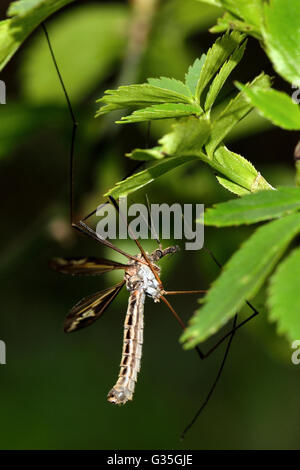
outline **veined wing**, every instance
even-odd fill
[[[123,279],[121,282],[110,288],[101,291],[84,298],[73,307],[66,318],[64,325],[64,332],[72,332],[90,325],[99,318],[112,302],[118,294],[125,283]]]
[[[84,258],[55,258],[50,261],[50,267],[53,269],[62,273],[75,275],[78,274],[93,275],[97,275],[114,270],[119,269],[125,269],[127,265],[120,263],[116,262],[102,258],[90,257]]]

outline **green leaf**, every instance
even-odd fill
[[[195,96],[197,84],[198,82],[201,70],[206,59],[206,55],[202,54],[200,60],[198,57],[190,67],[189,65],[188,71],[185,75],[185,83],[187,87],[188,87],[192,94],[192,96]]]
[[[217,24],[208,30],[212,33],[220,33],[224,32],[228,30],[235,30],[251,35],[257,39],[261,39],[261,34],[251,25],[247,23],[242,20],[236,19],[238,18],[227,11],[222,17],[218,18]]]
[[[250,25],[255,25],[260,30],[262,15],[262,0],[251,0],[249,3],[249,0],[221,0],[222,6],[225,9],[229,11],[234,15],[242,19]]]
[[[88,4],[67,11],[56,18],[47,27],[57,61],[72,103],[83,102],[112,71],[117,60],[121,59],[126,43],[126,32],[128,25],[128,10],[121,5],[106,5]],[[64,103],[65,99],[46,43],[44,34],[39,34],[33,41],[22,57],[20,73],[20,81],[26,100],[36,103],[46,102],[51,103]]]
[[[204,3],[215,6],[220,7],[222,7],[222,0],[197,0],[200,1],[202,3]]]
[[[299,294],[300,288],[300,248],[297,248],[280,264],[270,281],[268,303],[270,311],[269,317],[271,321],[276,321],[278,333],[286,335],[290,341],[293,341],[300,338],[300,298]]]
[[[205,305],[195,313],[181,339],[187,349],[191,348],[213,334],[227,322],[241,307],[246,299],[250,300],[258,291],[292,240],[300,231],[300,214],[292,214],[264,225],[257,230],[232,257],[226,265],[204,299]]]
[[[259,39],[261,39],[261,26],[263,15],[262,4],[262,0],[199,0],[199,1],[221,7],[227,11],[222,17],[218,19],[217,25],[210,29],[211,32],[221,32],[230,29],[238,30],[250,34]]]
[[[233,32],[224,34],[222,37],[218,38],[211,48],[209,49],[207,54],[206,59],[201,70],[199,79],[197,84],[196,93],[196,97],[197,101],[201,104],[202,100],[202,94],[208,84],[213,78],[223,64],[232,53],[235,50],[245,37],[245,36],[235,31]]]
[[[238,195],[239,196],[245,195],[250,193],[250,191],[235,183],[225,178],[218,176],[216,176],[217,179],[220,184],[221,185],[226,189],[234,194]]]
[[[150,85],[176,92],[189,98],[192,96],[190,90],[182,81],[167,77],[162,77],[158,78],[148,78],[147,80]]]
[[[155,148],[147,149],[135,149],[131,152],[126,154],[126,156],[134,160],[143,161],[148,161],[159,160],[165,158],[165,156],[162,152],[160,147],[153,147]]]
[[[172,155],[172,157],[167,158],[145,170],[134,175],[116,184],[106,195],[111,195],[116,198],[127,195],[154,181],[159,177],[181,165],[197,159],[205,157],[201,150],[210,132],[210,126],[208,121],[203,118],[199,119],[192,117],[181,120],[173,126],[173,132],[164,136],[160,141],[161,147],[155,149],[155,155],[159,151],[161,156]]]
[[[189,155],[197,156],[203,158],[207,161],[205,154],[202,151],[203,146],[207,140],[211,130],[209,121],[205,117],[199,118],[190,117],[180,121],[173,125],[173,129],[172,132],[162,137],[159,142],[162,146],[162,150],[165,154],[174,156]]]
[[[237,82],[237,87],[244,92],[249,103],[250,103],[258,109],[262,116],[268,119],[276,125],[289,130],[296,130],[300,129],[300,110],[298,105],[285,93],[272,89],[263,89],[259,87],[254,87],[251,89]]]
[[[156,164],[147,169],[133,175],[128,178],[127,179],[117,183],[114,187],[107,192],[104,196],[112,196],[116,199],[120,197],[126,196],[154,181],[161,176],[170,171],[181,165],[197,159],[197,157],[193,156],[180,156],[182,157],[165,158],[163,161]]]
[[[223,226],[227,226],[256,223],[260,221],[277,218],[296,211],[300,210],[300,188],[292,187],[282,187],[272,191],[262,191],[244,196],[244,197],[215,205],[213,208],[209,208],[205,213],[205,224],[219,227]]]
[[[264,8],[264,14],[265,18],[263,30],[263,36],[268,55],[273,63],[274,68],[280,75],[291,83],[300,84],[300,2],[293,0],[272,0],[271,4],[265,3]]]
[[[241,46],[234,51],[229,60],[225,62],[211,84],[206,97],[204,108],[206,110],[210,109],[214,103],[220,91],[228,77],[240,61],[243,56],[247,42],[245,41]]]
[[[28,36],[48,17],[66,5],[74,1],[75,0],[20,0],[22,1],[12,2],[8,11],[8,15],[14,17],[0,22],[0,42],[1,46],[0,53],[0,72],[13,56]]]
[[[218,9],[207,5],[200,5],[194,0],[165,0],[159,2],[159,6],[156,10],[155,17],[149,39],[150,39],[143,62],[143,76],[147,77],[158,76],[162,75],[182,79],[182,72],[186,71],[195,58],[194,51],[190,44],[190,40],[191,36],[205,33],[210,25],[214,23],[219,12]]]
[[[138,85],[122,86],[115,90],[107,90],[102,98],[96,102],[104,103],[97,113],[96,116],[102,115],[112,110],[130,107],[141,107],[158,104],[169,103],[183,103],[190,104],[192,103],[192,99],[176,92],[147,84],[142,84]]]
[[[15,1],[10,4],[8,11],[8,15],[12,17],[13,16],[21,16],[19,17],[26,15],[28,12],[41,4],[41,0],[18,0],[20,1]]]
[[[198,116],[203,113],[199,105],[196,104],[170,103],[168,104],[162,104],[156,105],[138,110],[127,116],[122,117],[120,121],[117,121],[117,123],[125,123],[140,122],[158,119],[175,118],[192,115],[196,115]]]
[[[224,175],[231,181],[243,188],[251,192],[255,192],[259,190],[268,189],[274,189],[266,181],[250,162],[240,155],[233,152],[224,146],[220,146],[214,153],[212,158],[208,158],[207,161],[211,166]]]
[[[252,105],[247,100],[243,93],[239,93],[235,98],[231,100],[225,108],[213,121],[211,135],[206,147],[207,153],[211,156],[216,148],[236,124],[252,109]],[[252,81],[252,82],[248,84],[248,88],[252,88],[255,86],[259,86],[264,88],[270,86],[270,80],[268,76],[264,74],[261,74]]]
[[[253,192],[264,189],[273,189],[253,166],[253,165],[240,155],[230,151],[224,146],[220,146],[211,157],[204,153],[203,147],[211,134],[211,125],[204,115],[199,119],[192,117],[184,119],[173,126],[173,131],[163,137],[160,141],[162,152],[168,155],[176,156],[187,155],[191,155],[196,156],[233,182],[246,190]]]

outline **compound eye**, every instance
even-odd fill
[[[161,250],[159,249],[156,250],[156,255],[158,259],[162,258],[163,254]]]

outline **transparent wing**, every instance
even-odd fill
[[[118,294],[126,282],[123,279],[121,282],[110,288],[101,291],[84,298],[73,307],[66,318],[64,325],[64,331],[69,333],[88,326],[93,323],[102,315]]]
[[[102,258],[90,257],[86,257],[84,258],[55,258],[50,261],[50,268],[56,271],[66,274],[79,275],[77,274],[92,275],[97,275],[114,270],[121,269],[125,269],[127,265]]]

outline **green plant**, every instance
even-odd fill
[[[298,86],[300,74],[300,53],[299,49],[300,35],[299,24],[300,6],[299,2],[292,0],[256,0],[251,2],[247,0],[198,0],[198,1],[223,8],[226,12],[218,20],[217,25],[211,28],[210,32],[221,32],[230,29],[239,30],[251,35],[260,40],[261,44],[272,63],[277,73],[290,83]],[[238,84],[239,88],[243,90],[250,103],[257,107],[262,114],[276,125],[286,129],[300,130],[300,112],[298,107],[286,93],[270,89],[266,90],[260,90],[256,89],[250,90]]]
[[[189,328],[182,337],[182,341],[186,343],[186,347],[190,347],[205,339],[216,331],[240,309],[246,299],[252,299],[266,281],[276,265],[287,250],[292,241],[300,233],[300,188],[292,187],[283,187],[273,191],[263,191],[253,194],[244,196],[239,199],[219,204],[212,208],[207,210],[205,216],[205,224],[218,227],[235,226],[276,219],[261,226],[241,247],[232,257],[225,266],[221,274],[210,290],[205,299],[205,304],[203,308],[199,309],[191,321]],[[299,249],[295,249],[290,256],[282,261],[275,272],[271,277],[268,292],[268,302],[270,313],[270,319],[278,321],[278,332],[285,334],[291,341],[299,337],[300,329],[300,321],[298,312],[299,266],[297,262],[299,255]]]
[[[99,100],[101,106],[96,116],[100,116],[114,110],[131,108],[136,109],[130,115],[121,117],[120,124],[170,118],[176,119],[172,132],[161,138],[158,146],[152,149],[137,149],[127,155],[131,158],[150,161],[160,161],[147,169],[117,184],[107,194],[115,197],[126,196],[176,167],[193,160],[202,160],[216,170],[220,175],[217,180],[229,190],[239,195],[271,187],[250,162],[241,156],[230,151],[222,142],[239,121],[243,119],[252,109],[252,105],[248,103],[243,94],[239,93],[228,102],[220,103],[215,111],[214,104],[227,78],[242,58],[246,45],[245,36],[236,31],[218,39],[208,52],[190,66],[185,78],[185,82],[164,77],[157,79],[150,78],[147,83],[139,85],[122,86],[115,90],[108,90],[103,98]],[[262,74],[246,86],[250,89],[255,88],[262,89],[269,88],[270,82],[268,75]]]

